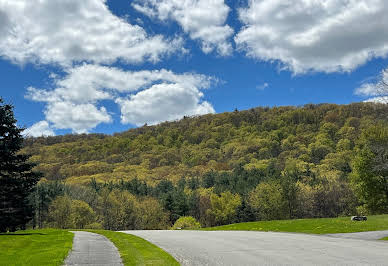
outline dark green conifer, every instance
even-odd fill
[[[28,197],[34,188],[41,176],[39,173],[32,171],[34,164],[28,162],[29,156],[18,152],[22,148],[23,138],[21,134],[22,128],[17,127],[13,112],[13,106],[4,103],[0,97],[0,232],[13,231],[17,229],[24,229],[28,221],[32,219],[33,215],[33,211],[29,203]]]

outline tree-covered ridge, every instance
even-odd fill
[[[145,126],[112,136],[92,134],[88,135],[72,135],[25,140],[24,152],[33,153],[32,159],[39,164],[37,169],[45,173],[46,179],[53,182],[41,182],[31,198],[36,214],[34,223],[42,227],[47,225],[66,228],[74,226],[120,230],[129,229],[161,229],[170,227],[181,217],[192,216],[203,226],[213,226],[245,221],[321,217],[388,212],[388,122],[388,106],[383,104],[357,103],[348,105],[307,105],[303,107],[256,108],[251,110],[187,118],[178,121],[152,126]],[[66,214],[60,219],[59,213]],[[88,217],[87,221],[79,217]]]
[[[388,107],[382,104],[357,103],[348,105],[325,104],[296,107],[255,108],[250,110],[188,118],[175,122],[168,122],[153,126],[146,126],[110,136],[100,134],[59,136],[53,137],[28,139],[25,143],[25,151],[33,155],[32,160],[40,164],[38,170],[43,172],[48,180],[59,180],[66,179],[72,183],[87,183],[92,177],[99,181],[129,180],[136,177],[151,184],[167,179],[175,183],[182,177],[200,177],[210,170],[218,171],[229,171],[241,165],[247,170],[254,169],[283,172],[288,159],[295,159],[297,164],[306,171],[320,171],[324,168],[347,174],[350,170],[349,163],[356,143],[362,131],[379,121],[387,121]]]

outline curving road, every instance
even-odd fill
[[[328,236],[340,238],[362,239],[365,240],[376,240],[381,239],[388,236],[388,230],[383,230],[385,231],[368,231],[364,232],[348,233],[326,234]]]
[[[168,252],[173,256],[183,265],[302,265],[388,265],[388,241],[382,241],[342,238],[338,236],[313,235],[290,233],[266,232],[238,231],[189,231],[145,230],[143,231],[123,231],[143,238],[155,244]]]

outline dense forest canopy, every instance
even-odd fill
[[[311,104],[300,107],[257,107],[249,110],[184,118],[174,122],[167,122],[154,126],[144,126],[111,136],[102,134],[70,135],[26,139],[23,151],[32,155],[31,160],[39,165],[35,169],[44,173],[45,179],[40,185],[41,189],[51,190],[56,186],[62,186],[52,195],[47,197],[52,200],[59,194],[61,200],[71,206],[71,200],[81,200],[90,205],[95,213],[95,220],[108,229],[157,228],[164,226],[140,226],[136,218],[132,217],[132,225],[113,226],[103,219],[113,215],[104,214],[96,201],[113,197],[112,202],[131,202],[133,213],[138,205],[147,204],[161,208],[155,211],[165,226],[173,224],[179,217],[189,215],[199,220],[203,226],[223,224],[239,221],[310,217],[329,217],[357,213],[379,213],[388,211],[387,149],[388,115],[388,104],[355,103],[347,105],[324,104],[316,105]],[[373,200],[364,193],[367,189],[377,186]],[[366,169],[369,165],[380,165],[370,170]],[[384,149],[377,150],[375,142]],[[149,202],[155,200],[157,204]]]
[[[78,135],[69,135],[41,138],[26,139],[24,151],[33,155],[32,161],[39,163],[38,170],[44,173],[47,180],[65,180],[69,183],[88,183],[92,177],[101,182],[108,181],[130,180],[136,177],[149,183],[154,184],[166,179],[176,182],[182,177],[199,177],[210,170],[221,171],[229,171],[240,165],[247,169],[267,169],[272,166],[279,171],[284,170],[287,159],[294,159],[310,168],[315,169],[328,164],[333,170],[350,171],[349,166],[344,162],[347,156],[351,155],[357,141],[364,130],[380,121],[387,121],[388,107],[382,104],[358,103],[349,105],[338,105],[326,104],[295,107],[256,108],[250,110],[188,118],[175,122],[168,122],[153,126],[146,126],[110,136],[100,134]]]

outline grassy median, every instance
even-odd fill
[[[123,261],[124,265],[180,265],[172,256],[160,248],[149,242],[139,237],[132,235],[119,232],[110,231],[104,230],[86,230],[88,231],[100,234],[105,236],[111,241],[112,241],[119,251],[121,257]]]
[[[61,230],[49,229],[44,229],[40,230],[31,230],[19,231],[12,233],[0,233],[0,265],[62,265],[64,260],[68,254],[72,247],[73,233]]]
[[[368,221],[350,221],[350,217],[331,218],[309,219],[281,220],[240,223],[208,228],[204,228],[201,230],[233,230],[256,231],[267,231],[290,232],[294,232],[318,234],[341,233],[361,232],[366,231],[388,230],[388,215],[376,215],[374,216],[368,216]]]

